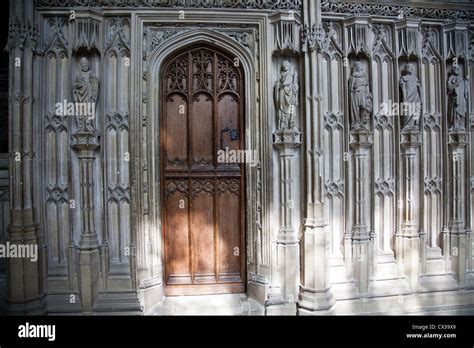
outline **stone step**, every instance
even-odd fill
[[[330,283],[341,283],[346,281],[346,269],[345,265],[335,265],[329,267],[329,279]]]
[[[398,268],[396,262],[393,260],[392,262],[378,263],[377,262],[375,276],[377,280],[393,279],[398,278]]]
[[[419,292],[423,292],[440,291],[457,289],[458,287],[457,282],[452,273],[446,273],[444,274],[427,274],[420,277],[419,288]]]
[[[426,274],[434,274],[432,275],[439,274],[443,274],[446,272],[445,267],[445,263],[444,259],[440,258],[442,259],[436,259],[426,260]]]
[[[397,277],[398,278],[386,279],[375,279],[369,283],[369,296],[382,296],[399,295],[412,293],[405,278]]]

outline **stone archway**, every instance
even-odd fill
[[[259,114],[257,98],[260,93],[256,84],[258,67],[252,52],[241,45],[234,39],[215,30],[199,29],[184,30],[152,51],[147,53],[146,65],[145,69],[147,77],[146,89],[140,86],[137,90],[147,91],[147,103],[144,111],[138,111],[147,114],[147,129],[137,129],[139,138],[145,137],[147,144],[146,161],[140,156],[140,168],[146,167],[148,176],[147,190],[149,195],[147,206],[149,213],[149,223],[137,223],[136,239],[138,245],[147,243],[146,238],[150,241],[151,248],[137,247],[137,260],[144,259],[148,262],[146,270],[140,271],[140,265],[137,275],[139,287],[143,289],[145,308],[151,308],[146,302],[152,303],[160,300],[164,293],[165,268],[163,262],[164,254],[161,213],[162,209],[160,173],[161,164],[160,157],[160,139],[156,131],[160,129],[160,100],[162,92],[160,86],[160,72],[167,61],[174,55],[187,47],[204,46],[219,47],[222,52],[235,59],[240,65],[243,78],[246,82],[243,109],[245,128],[242,128],[242,137],[245,141],[241,148],[261,151],[260,138],[256,133],[261,131],[261,125],[258,120]],[[245,219],[245,237],[246,243],[242,248],[252,251],[251,255],[247,254],[243,263],[248,265],[257,258],[253,249],[256,244],[248,242],[255,237],[249,237],[257,228],[261,228],[261,223],[256,218],[255,204],[246,203],[258,201],[255,197],[258,193],[256,175],[257,167],[246,164],[244,194],[246,198]],[[244,289],[250,280],[247,275],[243,273]],[[264,157],[259,153],[259,159]],[[147,296],[154,299],[147,300]],[[258,219],[262,216],[261,212]]]

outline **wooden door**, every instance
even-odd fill
[[[181,295],[245,292],[244,188],[244,165],[237,163],[220,163],[219,150],[229,151],[243,149],[244,142],[243,111],[243,78],[237,60],[209,47],[195,47],[168,60],[162,71],[161,170],[165,280],[165,295]]]

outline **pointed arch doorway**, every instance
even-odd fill
[[[245,185],[244,164],[222,161],[222,154],[244,149],[244,83],[243,74],[237,59],[213,47],[201,45],[182,50],[172,56],[165,62],[161,71],[161,120],[160,124],[161,168],[161,187],[164,259],[164,295],[189,295],[245,292]]]

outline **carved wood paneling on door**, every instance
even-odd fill
[[[244,176],[244,164],[218,163],[218,150],[243,150],[243,76],[237,60],[209,47],[196,47],[180,53],[169,59],[162,70],[161,165],[165,283],[165,295],[176,295],[232,293],[245,291]]]

